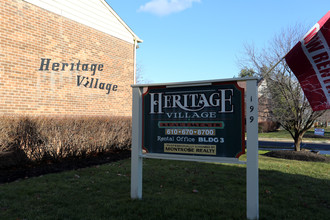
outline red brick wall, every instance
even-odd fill
[[[21,0],[0,0],[0,115],[9,114],[56,115],[116,115],[127,116],[131,115],[132,100],[130,84],[133,84],[134,45],[66,18],[60,16]],[[41,69],[42,58],[51,60],[47,71],[44,65]],[[96,64],[95,76],[91,70],[91,64]],[[108,84],[112,84],[110,92],[106,89]],[[87,83],[87,76],[90,83],[93,78],[93,85]],[[79,61],[79,69],[76,68]],[[74,63],[73,69],[70,64]]]

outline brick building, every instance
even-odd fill
[[[130,116],[132,103],[131,90],[130,85],[134,83],[135,73],[137,43],[142,42],[107,3],[103,0],[67,0],[63,1],[47,0],[0,0],[0,115],[12,114],[45,115],[111,115]]]
[[[316,120],[314,126],[317,127],[330,127],[330,110],[328,110],[330,109],[326,110],[324,114]]]

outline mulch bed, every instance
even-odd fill
[[[109,163],[120,160],[128,158],[131,156],[131,151],[127,150],[123,151],[117,150],[119,151],[114,151],[110,153],[93,156],[86,158],[73,158],[65,160],[58,162],[51,162],[40,164],[30,164],[23,166],[13,166],[9,168],[0,168],[0,184],[14,181],[19,179],[33,177],[42,175],[50,173],[55,173],[69,170],[73,170],[87,167]]]
[[[276,151],[271,151],[264,154],[263,155],[271,157],[294,160],[306,161],[321,162],[330,162],[330,157],[328,157],[324,155],[318,154],[314,152],[307,150],[298,151],[284,150],[278,150]]]
[[[131,156],[131,151],[127,150],[125,151],[115,151],[110,153],[98,155],[93,157],[83,158],[73,158],[59,162],[53,163],[34,164],[30,164],[26,166],[15,166],[8,168],[0,168],[0,184],[11,182],[19,179],[33,177],[42,175],[50,173],[55,173],[69,170],[73,170],[87,167],[109,163],[120,160],[128,158]],[[300,151],[300,152],[285,150],[278,150],[276,151],[272,151],[262,154],[266,156],[287,159],[294,160],[326,162],[330,162],[330,157],[323,155],[318,154],[310,151]]]

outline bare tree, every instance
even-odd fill
[[[144,78],[143,73],[143,67],[139,62],[136,67],[136,83],[139,84],[147,84],[151,83],[151,81],[147,79]]]
[[[297,79],[286,63],[283,58],[289,51],[302,37],[306,30],[303,26],[298,24],[283,30],[273,38],[269,45],[269,47],[258,50],[253,44],[249,45],[245,45],[245,50],[246,54],[242,60],[241,58],[241,64],[243,68],[253,69],[258,75],[266,80],[267,86],[261,91],[262,95],[266,96],[268,101],[266,104],[271,113],[272,120],[280,123],[283,128],[288,131],[294,140],[295,150],[300,151],[300,145],[306,131],[311,128],[316,119],[322,115],[324,111],[313,112],[303,92]],[[270,70],[279,60],[280,62],[274,69]]]

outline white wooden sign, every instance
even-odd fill
[[[259,219],[258,143],[258,111],[257,78],[237,78],[220,80],[176,83],[133,85],[133,109],[131,171],[131,199],[142,199],[142,162],[143,158],[178,160],[206,162],[234,163],[247,165],[246,185],[247,189],[247,219]],[[233,146],[231,138],[226,136],[225,129],[235,129],[226,131],[232,134],[236,132],[241,139],[234,143],[236,150],[222,148]],[[245,125],[247,133],[246,143],[247,147],[247,161],[239,161],[238,157],[246,150],[244,141]],[[235,118],[243,116],[237,120],[238,126],[230,126],[231,118],[227,121],[228,115],[236,113]],[[246,81],[245,102],[244,106],[244,92],[236,83],[240,81]],[[145,129],[152,129],[155,135],[147,135]],[[172,110],[167,114],[166,109],[177,107],[180,111]],[[234,101],[237,97],[242,98],[242,102]],[[158,121],[152,118],[156,113]],[[150,121],[154,124],[149,127]],[[246,117],[244,121],[244,108]],[[146,117],[149,113],[151,117]],[[227,139],[230,144],[226,144]]]

